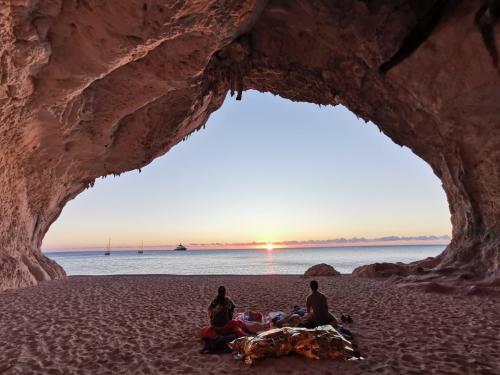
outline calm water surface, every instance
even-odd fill
[[[275,274],[303,274],[306,269],[313,265],[320,263],[326,263],[332,265],[342,273],[349,273],[358,266],[377,262],[409,262],[437,255],[445,249],[444,245],[432,246],[345,247],[304,249],[275,249],[271,251],[261,250],[189,250],[184,252],[164,251],[144,251],[144,255],[129,251],[112,251],[110,256],[104,256],[104,251],[54,252],[46,251],[45,255],[54,260],[64,267],[68,275],[104,275],[127,274],[167,274],[190,275],[225,274],[256,275]]]

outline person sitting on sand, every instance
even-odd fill
[[[238,337],[246,336],[251,334],[243,321],[239,320],[233,320],[234,311],[236,306],[230,298],[226,296],[226,288],[223,286],[219,286],[217,296],[208,307],[208,315],[210,322],[210,327],[203,327],[201,333],[202,337],[211,338],[222,335],[234,334]]]
[[[216,327],[222,327],[232,320],[235,308],[236,307],[232,300],[226,296],[226,290],[224,286],[220,286],[218,289],[218,293],[217,297],[213,300],[208,309],[208,313],[210,321],[210,324]]]
[[[326,296],[318,291],[318,283],[315,279],[310,282],[311,294],[307,298],[306,303],[307,313],[304,317],[304,322],[300,325],[303,327],[310,328],[314,328],[323,325],[330,324],[334,325],[334,326],[338,324],[337,320],[328,310],[328,305]]]

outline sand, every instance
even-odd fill
[[[36,287],[0,293],[0,374],[304,374],[357,374],[376,373],[399,374],[500,374],[500,298],[493,297],[445,295],[401,288],[387,282],[346,276],[320,279],[320,288],[328,297],[333,313],[349,313],[355,321],[347,326],[355,333],[360,351],[367,360],[354,362],[317,361],[295,356],[265,360],[250,368],[230,355],[200,355],[201,343],[197,337],[198,329],[206,320],[206,308],[219,285],[225,285],[239,308],[286,310],[294,304],[302,304],[307,294],[307,279],[295,276],[107,276],[103,277],[72,277],[67,280],[48,282]]]

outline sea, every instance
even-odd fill
[[[261,250],[252,249],[244,250],[198,250],[176,251],[144,250],[144,254],[139,254],[135,251],[126,251],[112,250],[110,256],[105,256],[103,251],[60,251],[56,252],[44,251],[45,255],[59,263],[65,270],[68,275],[98,275],[143,274],[200,275],[260,275],[283,274],[302,274],[310,267],[319,263],[328,263],[341,273],[351,273],[357,266],[380,262],[409,262],[437,255],[444,250],[445,245],[406,245],[401,246],[332,247]]]

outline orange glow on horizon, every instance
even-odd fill
[[[274,247],[272,243],[268,243],[266,245],[266,249],[269,251],[271,251],[275,248]]]

